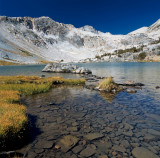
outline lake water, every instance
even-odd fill
[[[160,157],[160,89],[156,89],[155,87],[160,85],[160,63],[85,63],[77,65],[87,67],[93,71],[93,74],[100,76],[113,76],[116,82],[122,82],[128,80],[144,83],[145,85],[142,89],[138,89],[136,94],[130,94],[126,92],[121,92],[117,94],[110,96],[104,93],[89,90],[83,87],[70,87],[63,86],[55,88],[46,93],[30,96],[23,98],[23,101],[27,106],[29,118],[32,120],[31,123],[34,128],[31,131],[31,140],[29,144],[17,151],[26,155],[23,157],[36,157],[75,158],[82,157],[105,158],[107,156],[110,158],[141,158],[142,154],[146,158],[150,155],[154,158]],[[44,65],[31,66],[4,66],[0,67],[0,75],[20,75],[22,71],[24,75],[37,75],[41,76]],[[63,74],[63,77],[69,78],[80,77],[79,75]],[[61,74],[44,73],[48,76]]]

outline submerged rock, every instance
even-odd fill
[[[138,147],[134,148],[132,152],[133,156],[135,156],[137,158],[158,158],[160,157],[154,154],[154,153],[147,149],[142,147]]]
[[[137,83],[133,81],[130,80],[126,81],[122,84],[119,85],[128,86],[144,86],[144,84],[142,83]]]
[[[103,137],[104,135],[100,133],[90,133],[84,136],[84,137],[89,140],[93,140],[98,139]]]
[[[69,64],[53,63],[49,63],[49,65],[48,63],[42,71],[44,72],[48,72],[61,73],[68,73],[83,74],[92,74],[92,71],[88,69],[83,67],[79,67],[75,65]]]
[[[77,137],[71,135],[67,135],[65,136],[58,141],[56,145],[60,147],[58,148],[62,148],[60,149],[64,152],[66,152],[75,146],[79,140]]]
[[[94,149],[90,146],[88,145],[82,152],[81,150],[80,156],[85,157],[89,157],[95,154],[95,149]]]
[[[134,93],[138,92],[134,89],[127,89],[127,91],[126,89],[127,93]]]

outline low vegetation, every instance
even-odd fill
[[[19,65],[21,64],[11,62],[0,60],[0,65],[7,65],[5,66],[10,65]]]
[[[141,53],[137,56],[138,61],[139,60],[144,60],[146,56],[147,56],[145,52],[143,52]]]
[[[3,147],[5,146],[6,142],[7,141],[11,141],[21,138],[24,130],[25,130],[28,122],[26,112],[26,107],[22,105],[19,104],[20,94],[18,91],[13,91],[9,90],[9,91],[4,90],[0,90],[0,146]]]
[[[47,92],[52,86],[56,84],[75,85],[81,85],[85,83],[85,79],[65,79],[61,77],[53,77],[43,78],[36,76],[0,76],[0,147],[4,146],[6,141],[15,140],[18,138],[22,137],[25,130],[27,126],[27,121],[28,123],[26,112],[26,108],[25,106],[20,104],[20,95],[31,95],[39,93]]]
[[[104,79],[99,83],[98,88],[105,91],[109,92],[113,92],[111,91],[116,90],[116,92],[121,90],[119,86],[119,85],[114,82],[113,77],[108,77]]]
[[[144,46],[142,46],[138,48],[134,47],[122,50],[123,49],[116,50],[115,53],[117,53],[119,55],[129,52],[132,53],[136,53],[142,51]]]

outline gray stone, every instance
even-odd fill
[[[126,89],[127,93],[134,93],[138,92],[134,89],[127,89],[127,91]]]
[[[158,158],[160,157],[156,155],[152,152],[145,148],[141,147],[138,147],[134,148],[132,152],[133,156],[135,156],[137,158]]]
[[[106,155],[102,155],[97,158],[108,158],[108,156]]]
[[[81,150],[82,152],[83,146],[81,145],[79,145],[75,147],[71,150],[76,154],[79,153]]]
[[[133,132],[131,131],[126,131],[128,132],[123,132],[124,135],[131,137],[133,136]]]
[[[83,67],[78,67],[75,65],[67,64],[55,63],[57,64],[53,63],[49,63],[49,65],[48,63],[42,71],[44,72],[48,72],[61,73],[69,73],[84,74],[92,74],[91,70],[88,69]]]
[[[66,152],[75,146],[79,140],[77,137],[71,135],[67,135],[63,137],[55,144],[58,145],[59,145],[62,151],[65,152]]]
[[[157,131],[153,129],[148,129],[148,133],[149,133],[153,135],[160,136],[160,131]]]
[[[95,154],[95,149],[91,148],[93,147],[88,146],[83,150],[81,151],[80,156],[87,157],[89,157]]]
[[[38,141],[35,145],[34,148],[41,149],[39,148],[44,149],[48,149],[52,148],[53,144],[53,142],[51,141],[42,140]]]
[[[116,151],[125,152],[127,150],[125,148],[117,145],[115,145],[111,148]]]
[[[100,133],[90,133],[84,136],[84,138],[86,138],[88,140],[93,140],[98,139],[103,137],[104,135]]]

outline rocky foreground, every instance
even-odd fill
[[[36,116],[37,119],[35,127],[40,131],[32,143],[17,152],[23,153],[26,158],[37,157],[74,158],[86,158],[90,157],[95,158],[160,158],[160,144],[159,137],[160,139],[159,122],[159,116],[155,117],[151,114],[158,107],[154,106],[148,107],[150,105],[145,102],[142,107],[140,100],[142,96],[137,95],[137,100],[125,94],[120,96],[131,101],[126,103],[123,99],[116,103],[109,104],[100,97],[98,96],[96,91],[92,91],[76,87],[74,88],[62,87],[53,89],[49,93],[36,96],[26,98],[25,102],[28,107],[29,114],[32,116]],[[134,101],[134,105],[130,103]]]

